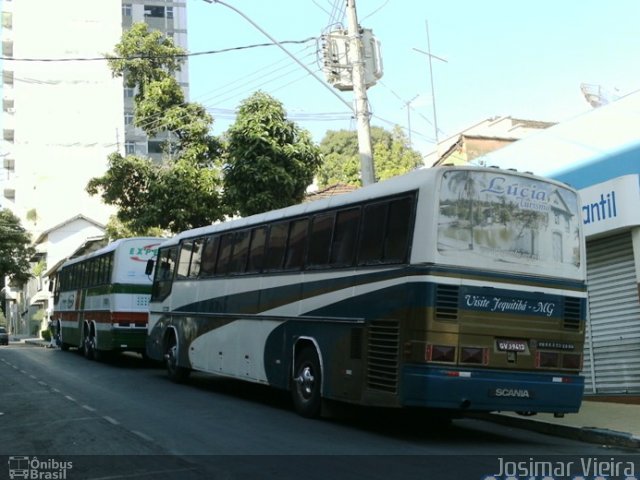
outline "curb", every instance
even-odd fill
[[[633,449],[640,449],[640,438],[629,433],[594,427],[582,427],[562,425],[543,421],[523,418],[519,418],[505,415],[492,413],[479,413],[477,414],[469,414],[468,417],[489,421],[500,424],[529,430],[537,432],[590,443],[618,447]]]

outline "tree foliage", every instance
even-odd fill
[[[321,166],[318,175],[318,185],[323,188],[338,183],[354,185],[361,185],[359,148],[356,131],[340,130],[338,131],[328,131],[320,144],[320,148],[325,160]],[[371,127],[372,149],[374,161],[374,167],[377,181],[383,180],[406,173],[423,165],[420,153],[409,147],[407,139],[400,127],[396,126],[392,132],[379,127]]]
[[[307,131],[299,128],[286,118],[286,113],[281,103],[263,92],[256,92],[241,104],[235,122],[227,132],[227,150],[224,185],[225,191],[225,201],[231,210],[245,216],[291,205],[302,201],[307,187],[311,184],[322,159],[319,148],[313,144]]]
[[[30,271],[31,267],[30,260],[35,253],[35,249],[31,245],[31,239],[29,233],[23,228],[19,219],[9,209],[0,210],[0,278],[8,277],[11,283],[20,284],[25,283],[31,276]]]
[[[147,24],[143,22],[132,24],[132,27],[124,32],[120,42],[115,46],[113,55],[107,53],[108,64],[114,76],[124,77],[125,85],[130,88],[138,88],[138,96],[145,97],[144,89],[149,85],[172,76],[175,72],[180,70],[186,53],[182,48],[175,46],[172,39],[163,35],[160,31],[154,30],[150,31]]]
[[[118,207],[117,218],[123,232],[146,234],[154,228],[175,232],[212,223],[223,218],[225,211],[221,202],[221,167],[222,143],[209,133],[213,120],[202,105],[186,102],[181,88],[173,74],[180,69],[185,52],[158,31],[150,31],[145,23],[138,23],[124,33],[120,43],[115,46],[115,55],[107,55],[108,62],[114,76],[124,77],[125,85],[136,90],[134,124],[151,136],[166,138],[163,144],[163,162],[157,163],[147,158],[130,155],[123,157],[118,151],[110,155],[108,170],[103,176],[90,179],[86,190],[92,195],[100,195],[105,203]]]

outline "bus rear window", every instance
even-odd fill
[[[442,255],[451,257],[452,262],[466,265],[491,263],[495,266],[508,264],[537,266],[553,268],[568,268],[575,271],[580,265],[580,224],[581,220],[576,193],[557,184],[539,179],[490,171],[457,170],[445,172],[441,180],[438,225],[438,252]]]

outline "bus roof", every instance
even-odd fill
[[[60,269],[76,263],[114,251],[120,246],[124,244],[130,243],[133,241],[150,241],[161,242],[167,240],[159,237],[131,237],[129,238],[122,238],[114,241],[105,246],[91,253],[68,260],[64,262]]]
[[[502,171],[506,174],[523,175],[531,178],[535,178],[557,184],[572,190],[572,188],[561,182],[536,176],[528,172],[518,172],[510,170],[503,170],[493,167],[485,167],[470,165],[463,166],[442,166],[418,169],[411,172],[346,193],[327,198],[295,205],[262,213],[183,231],[162,243],[161,248],[177,244],[183,239],[196,237],[218,232],[251,226],[323,210],[332,207],[338,207],[411,191],[419,188],[435,180],[443,172],[449,170],[466,170],[485,171],[489,169],[498,171]]]

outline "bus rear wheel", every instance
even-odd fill
[[[174,335],[171,335],[167,343],[167,347],[165,353],[165,360],[168,376],[171,380],[177,383],[182,383],[186,381],[190,375],[190,371],[188,368],[180,367],[178,364],[178,347],[176,339]]]
[[[293,381],[291,391],[295,409],[301,416],[309,418],[316,418],[320,415],[321,405],[321,371],[320,364],[317,353],[314,348],[308,347],[304,347],[296,357]]]
[[[95,359],[95,336],[91,333],[90,329],[85,332],[83,344],[83,353],[86,358],[91,360]]]

